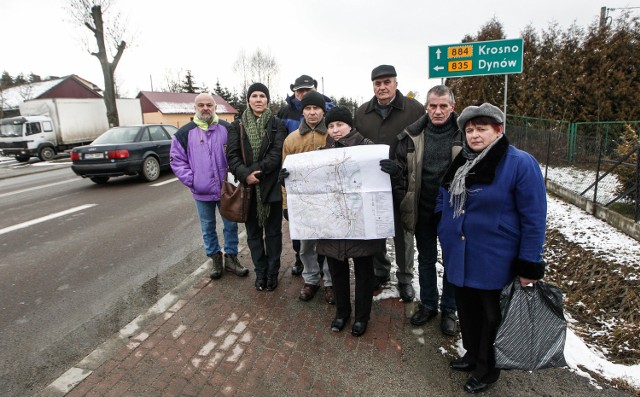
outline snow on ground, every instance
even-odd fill
[[[604,222],[590,215],[579,208],[552,197],[547,197],[548,213],[547,219],[548,227],[556,229],[560,232],[570,241],[578,244],[585,249],[595,253],[609,261],[640,268],[640,242],[633,239]],[[620,379],[640,390],[640,364],[631,366],[612,363],[605,358],[599,351],[588,347],[572,330],[572,320],[565,312],[568,322],[567,336],[564,353],[567,363],[570,369],[580,375],[589,378],[593,384],[597,386],[597,382],[585,370],[598,374],[607,380]],[[391,284],[373,299],[377,300],[392,298],[399,299],[395,279],[393,277]],[[417,253],[416,251],[413,285],[418,299],[420,290],[417,274]],[[441,292],[443,266],[438,262],[438,286]],[[457,339],[456,343],[459,354],[464,354],[461,340]],[[393,246],[388,244],[387,249],[389,253],[393,254]],[[393,275],[397,269],[394,261],[392,271]],[[444,353],[448,350],[442,346],[441,351]],[[416,337],[422,338],[421,334]]]

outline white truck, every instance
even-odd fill
[[[21,116],[9,118],[0,119],[0,152],[7,156],[14,156],[19,162],[25,162],[36,156],[45,161],[53,159],[56,154],[74,147],[90,143],[109,128],[104,100],[100,98],[80,99],[59,98],[55,99],[39,99],[22,102],[19,106]],[[140,99],[117,99],[116,104],[118,111],[120,125],[124,126],[143,123]]]

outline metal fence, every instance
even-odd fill
[[[516,116],[507,116],[507,135],[511,144],[532,154],[542,165],[545,178],[555,182],[592,201],[640,221],[640,144],[639,139],[640,121],[585,123],[576,123]]]

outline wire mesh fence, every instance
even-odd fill
[[[516,116],[508,116],[507,127],[507,135],[511,144],[532,154],[541,164],[545,178],[550,180],[592,201],[640,221],[639,199],[640,195],[640,149],[638,135],[640,128],[640,121],[587,123],[576,123]]]

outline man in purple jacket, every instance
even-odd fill
[[[222,277],[223,269],[244,277],[250,272],[237,260],[238,248],[238,224],[228,220],[221,216],[223,223],[224,251],[224,261],[216,230],[216,207],[220,208],[221,187],[227,172],[227,163],[225,151],[227,140],[227,131],[228,123],[218,118],[215,112],[216,106],[213,95],[202,93],[195,98],[195,116],[193,121],[181,127],[172,139],[170,165],[177,178],[192,192],[201,226],[206,255],[213,260],[212,280]]]

